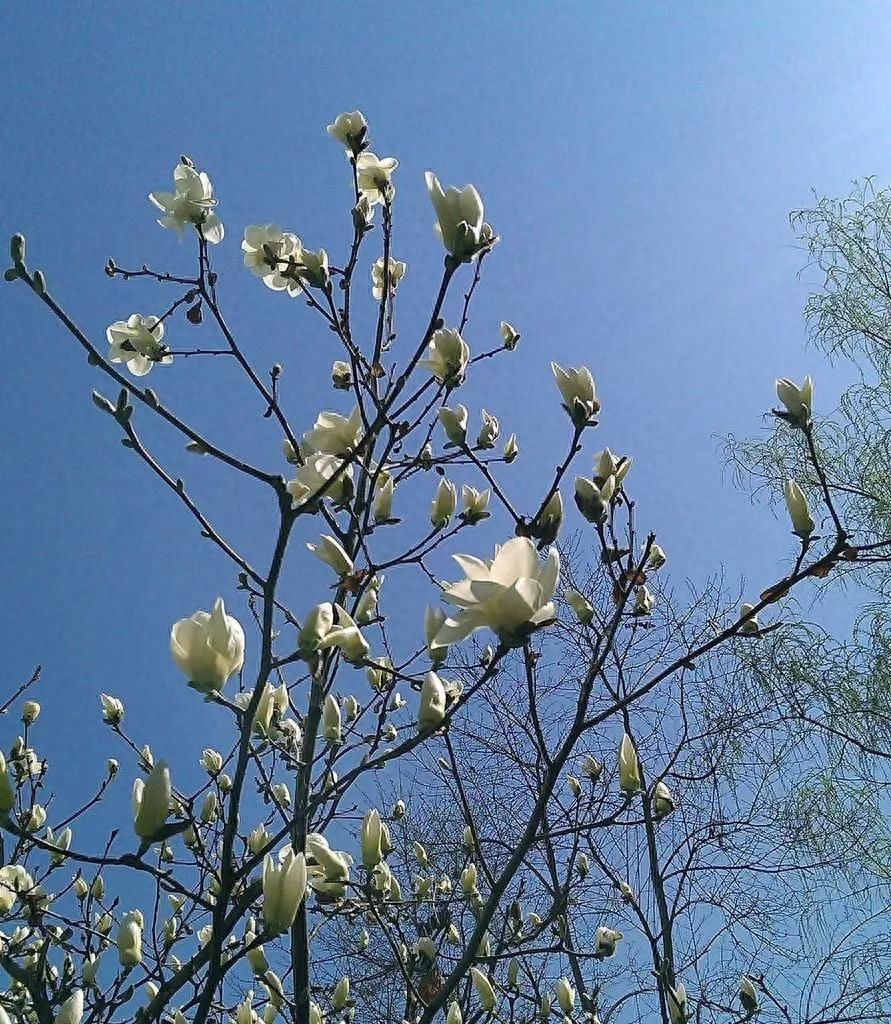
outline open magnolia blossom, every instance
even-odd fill
[[[188,619],[179,620],[172,628],[170,638],[170,651],[175,662],[188,678],[193,687],[208,695],[220,691],[228,679],[240,670],[244,662],[245,638],[243,629],[235,618],[226,614],[223,598],[217,598],[211,613],[197,611]]]
[[[458,607],[458,612],[446,619],[433,642],[433,648],[448,646],[464,639],[478,629],[490,628],[507,644],[521,643],[532,631],[554,621],[556,613],[552,600],[559,577],[559,553],[552,547],[542,565],[533,543],[528,538],[516,537],[496,549],[494,560],[486,561],[470,555],[454,555],[454,559],[466,575],[466,579],[445,588],[443,599]]]
[[[292,499],[292,505],[295,509],[311,499],[316,500],[330,499],[336,504],[343,502],[353,493],[353,471],[351,466],[344,467],[344,460],[336,455],[320,453],[308,456],[303,465],[298,468],[294,478],[285,486]]]
[[[367,122],[361,111],[356,110],[351,112],[345,112],[338,115],[333,123],[328,125],[326,130],[331,137],[340,142],[345,146],[348,154],[355,154],[359,152],[367,133]]]
[[[575,502],[577,507],[587,521],[597,524],[603,524],[608,517],[610,504],[615,494],[616,488],[616,480],[615,476],[609,476],[600,486],[596,481],[581,477],[575,477]]]
[[[272,290],[285,291],[293,298],[303,291],[302,281],[296,270],[302,259],[303,247],[300,239],[293,233],[284,232],[275,224],[246,226],[241,246],[244,256],[244,264]]]
[[[594,941],[595,955],[601,959],[612,957],[615,954],[617,942],[622,938],[622,933],[605,926],[600,926],[595,930]]]
[[[157,316],[143,316],[139,314],[133,314],[125,321],[116,321],[107,328],[106,335],[110,347],[108,358],[111,363],[124,363],[133,375],[139,377],[146,375],[155,364],[168,365],[173,362],[173,357],[163,343],[164,325]]]
[[[176,230],[181,239],[185,225],[192,225],[206,241],[213,244],[221,242],[224,236],[224,227],[215,211],[217,201],[213,195],[213,187],[207,174],[197,170],[188,158],[184,157],[174,170],[174,192],[151,192],[147,198],[164,214],[158,221],[158,225]]]
[[[551,362],[551,368],[563,401],[563,405],[576,427],[580,428],[585,427],[600,410],[600,404],[596,397],[594,381],[589,369],[585,367],[564,369],[555,362]]]
[[[380,257],[372,266],[371,272],[372,284],[372,295],[375,300],[380,301],[384,295],[384,269],[385,265],[384,258]],[[400,282],[406,273],[407,264],[390,257],[389,261],[388,282],[388,291],[390,296],[394,295]]]
[[[448,252],[457,260],[463,262],[470,260],[494,240],[492,229],[484,220],[484,208],[480,195],[474,186],[467,185],[460,189],[453,186],[444,191],[438,179],[432,172],[427,171],[425,177],[429,196],[437,217],[434,229]]]
[[[362,423],[361,412],[357,405],[347,417],[333,412],[323,412],[319,414],[311,430],[304,433],[302,448],[305,454],[322,453],[337,455],[346,455],[357,446],[362,437]]]
[[[427,357],[418,364],[420,369],[427,369],[440,382],[452,389],[463,383],[465,373],[470,357],[470,348],[457,330],[441,328],[434,332],[428,346]]]
[[[438,418],[449,442],[458,445],[463,445],[465,441],[468,421],[468,411],[465,406],[459,404],[453,409],[444,406],[438,410]]]
[[[393,173],[398,165],[397,159],[392,157],[378,158],[373,152],[362,152],[356,160],[357,183],[360,194],[366,198],[371,205],[383,203],[385,199],[392,198],[395,190],[391,180]]]

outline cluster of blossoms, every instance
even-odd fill
[[[467,339],[436,313],[404,375],[379,364],[391,343],[380,326],[371,358],[361,351],[334,306],[332,280],[348,272],[330,265],[326,249],[308,250],[297,235],[266,224],[246,226],[241,246],[245,266],[271,290],[306,298],[344,343],[346,357],[331,366],[332,388],[352,394],[349,412],[321,411],[298,439],[281,415],[287,437],[281,448],[292,478],[252,473],[275,487],[286,531],[305,515],[326,521],[304,548],[334,574],[333,593],[299,620],[270,595],[275,587],[239,560],[241,589],[269,607],[256,683],[228,697],[225,686],[245,668],[246,636],[221,599],[172,625],[169,646],[174,663],[201,697],[230,709],[241,739],[228,758],[210,746],[202,751],[203,787],[192,798],[175,789],[168,764],[143,746],[131,795],[132,830],[138,842],[137,864],[153,849],[162,865],[176,862],[171,843],[178,836],[199,865],[208,889],[192,899],[206,923],[194,929],[182,911],[188,897],[162,874],[173,914],[160,925],[161,945],[175,972],[186,968],[170,951],[193,933],[220,969],[242,952],[265,997],[264,1024],[272,1024],[284,1006],[284,983],[270,968],[262,942],[288,935],[311,909],[374,921],[399,906],[410,887],[417,905],[456,893],[476,921],[486,906],[487,875],[472,826],[464,829],[462,867],[434,870],[434,858],[419,840],[410,846],[419,874],[400,882],[390,828],[407,814],[400,800],[387,817],[374,807],[363,813],[357,835],[361,880],[353,878],[354,857],[313,828],[330,826],[348,786],[365,768],[384,768],[391,758],[444,735],[474,693],[463,679],[445,679],[453,649],[484,629],[495,637],[476,660],[484,684],[515,648],[524,648],[530,674],[536,661],[529,642],[559,620],[561,557],[555,545],[565,517],[560,482],[602,409],[590,369],[551,365],[560,402],[572,425],[570,453],[532,516],[518,516],[493,477],[491,462],[513,463],[520,449],[513,433],[496,456],[502,422],[485,408],[470,436],[468,409],[449,398],[476,365]],[[601,544],[600,561],[612,571],[613,597],[630,630],[649,629],[657,598],[646,583],[668,560],[654,536],[621,549],[612,530],[619,511],[631,504],[624,490],[633,461],[606,448],[594,454],[591,475],[574,478],[574,504]],[[453,554],[463,579],[438,585],[444,605],[426,607],[420,648],[396,664],[381,607],[384,570],[420,563],[455,533],[491,518],[499,501],[512,515],[516,532],[488,557]],[[98,965],[115,925],[118,964],[126,973],[144,962],[146,920],[138,909],[115,915],[105,907],[102,875],[88,883],[79,872],[71,886],[99,943],[84,959],[80,977],[54,1015],[54,1024],[80,1024],[86,1009],[99,1007]],[[582,801],[606,771],[619,814],[641,804],[648,826],[668,818],[678,805],[664,773],[646,773],[626,719],[611,770],[589,753],[565,780],[574,801]],[[355,111],[339,115],[327,132],[345,147],[355,185],[354,254],[372,226],[377,206],[389,232],[398,160],[370,152],[366,119]],[[181,302],[216,301],[205,276],[206,247],[225,238],[209,177],[184,156],[174,171],[174,191],[150,193],[165,228],[195,230],[202,255],[202,276]],[[430,171],[425,181],[445,257],[446,282],[465,263],[485,257],[497,241],[474,186],[444,188]],[[108,327],[109,360],[138,377],[173,361],[162,318],[135,314]],[[372,552],[373,533],[398,523],[399,487],[436,467],[427,534],[394,559]],[[11,815],[26,781],[42,779],[43,764],[25,740],[41,709],[31,701],[22,708],[26,731],[0,765],[0,814]],[[0,916],[18,906],[29,919],[47,911],[51,898],[28,865],[12,863],[0,868]],[[369,266],[379,323],[389,322],[407,264],[383,254]],[[805,432],[811,429],[813,386],[808,377],[800,388],[787,379],[776,382],[780,419]],[[503,987],[489,966],[492,938],[484,935],[469,975],[481,1011],[495,1013]],[[606,614],[593,594],[568,587],[561,597],[577,623],[567,627],[598,641]],[[256,781],[268,818],[243,837],[237,830],[247,765],[264,759]],[[794,531],[806,551],[816,529],[802,488],[791,478],[783,491]],[[568,1022],[576,1012],[580,994],[566,976],[541,996],[540,1016],[548,1020],[554,1001]],[[54,871],[71,855],[72,829],[67,826],[43,832],[39,846]],[[590,934],[590,953],[598,962],[615,957],[623,936],[609,917]],[[413,950],[398,950],[403,962],[434,970],[440,949],[430,934],[420,934]],[[363,670],[373,696],[367,701],[334,686],[340,665]],[[673,1024],[689,1018],[686,988],[660,980]],[[46,825],[46,809],[32,799],[18,814],[21,830],[36,837]],[[124,702],[104,692],[99,698],[103,720],[123,738]],[[416,396],[428,403],[413,425],[400,391],[414,372],[423,377]],[[333,984],[328,1000],[333,1013],[351,1017],[350,977]],[[305,709],[283,671],[302,661],[311,684]],[[517,912],[515,934],[537,935],[550,925],[542,916]],[[760,636],[756,605],[744,604],[736,632]],[[259,1024],[251,991],[235,1008],[235,1024]],[[738,997],[749,1015],[759,1006],[755,982],[742,978]],[[247,922],[240,942],[219,907],[228,901]],[[500,349],[514,351],[521,335],[509,322],[499,322]],[[395,717],[409,705],[397,685],[417,693],[417,708],[410,723]],[[480,487],[447,478],[454,467],[473,467]],[[144,985],[150,1004],[162,997],[161,968]],[[507,990],[520,990],[518,961],[512,958],[506,972]],[[455,921],[448,920],[443,941],[457,946],[465,941]],[[617,882],[624,903],[641,909],[629,883]],[[463,1024],[461,1005],[450,1001],[446,1024]],[[594,858],[581,853],[574,868],[583,881]],[[270,417],[279,410],[275,386],[264,393]],[[434,428],[441,428],[446,443],[441,457],[433,451]],[[130,409],[123,400],[110,410],[126,425]],[[309,1024],[323,1024],[322,1008],[312,1001]],[[414,456],[408,451],[414,429],[425,432]],[[296,638],[288,655],[279,654],[288,628]],[[173,1024],[189,1024],[182,1010],[172,1010]],[[280,766],[289,772],[289,783],[273,779]],[[454,658],[455,674],[468,675],[461,658]],[[108,761],[108,781],[118,772],[117,761]],[[281,611],[282,632],[269,624]]]

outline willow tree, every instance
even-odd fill
[[[170,651],[201,712],[228,715],[230,746],[203,751],[198,788],[178,785],[188,773],[163,734],[146,738],[114,692],[98,696],[114,743],[104,786],[67,811],[45,799],[52,786],[52,736],[40,737],[39,707],[22,686],[11,698],[24,723],[0,769],[2,966],[8,977],[0,1018],[49,1024],[237,1021],[465,1021],[742,1019],[862,1020],[888,1013],[887,991],[872,962],[823,945],[805,927],[851,864],[849,843],[817,855],[801,783],[814,766],[790,698],[758,680],[756,651],[792,643],[796,628],[780,610],[799,589],[874,565],[889,540],[862,540],[826,464],[810,382],[777,381],[778,429],[799,470],[783,487],[793,530],[788,567],[740,606],[716,589],[685,604],[671,591],[665,553],[634,499],[630,457],[594,447],[602,408],[590,370],[553,364],[554,398],[565,411],[566,437],[553,437],[556,471],[537,483],[512,476],[519,444],[485,408],[472,417],[460,400],[463,382],[514,356],[520,335],[508,322],[478,332],[469,325],[474,297],[497,242],[474,187],[443,189],[433,173],[426,180],[445,262],[421,332],[410,341],[396,323],[406,272],[395,229],[397,160],[371,153],[366,121],[358,111],[339,116],[327,131],[345,150],[346,237],[339,260],[273,225],[248,226],[241,243],[246,268],[299,315],[313,317],[336,349],[323,410],[297,423],[279,387],[283,365],[255,368],[226,318],[212,247],[228,243],[209,176],[182,156],[170,191],[150,193],[161,226],[182,235],[195,253],[186,270],[107,262],[108,277],[151,281],[159,293],[156,315],[133,314],[94,340],[77,325],[15,235],[6,279],[27,289],[57,319],[103,380],[92,399],[126,448],[233,567],[203,608],[171,625]],[[164,379],[186,358],[235,362],[256,398],[244,411],[275,422],[283,440],[259,464],[218,442],[163,398]],[[246,481],[277,515],[262,561],[252,560],[168,466],[170,429],[197,459],[196,477],[215,463]],[[133,819],[101,834],[103,794],[122,777],[133,786]],[[558,552],[568,474],[581,456],[585,466],[569,488],[585,526],[571,551]],[[413,630],[389,628],[401,588],[425,588],[430,605]],[[325,564],[331,586],[295,605],[286,585],[313,558]],[[503,540],[494,550],[475,539],[484,520]],[[459,581],[439,580],[441,556],[453,556]],[[372,301],[371,329],[356,311]],[[870,922],[856,919],[851,935],[867,934]]]

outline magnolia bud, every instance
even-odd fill
[[[555,992],[561,1011],[568,1016],[572,1014],[574,1007],[576,994],[575,990],[565,977],[561,977],[557,982],[555,986]]]
[[[496,995],[493,987],[487,975],[477,968],[472,967],[471,972],[472,980],[482,1009],[486,1011],[490,1012],[494,1009],[496,1002]]]
[[[40,703],[30,700],[24,703],[22,709],[22,722],[27,725],[33,724],[39,716],[41,708]]]
[[[320,644],[331,630],[334,624],[334,607],[329,601],[315,607],[307,616],[298,638],[298,642],[301,653],[305,655],[316,652]]]
[[[450,1004],[447,1015],[446,1024],[463,1024],[463,1019],[460,1007],[458,1003],[453,1001]]]
[[[335,389],[342,390],[348,390],[352,384],[352,375],[350,365],[344,361],[338,360],[333,363],[332,370],[332,383]]]
[[[206,795],[201,806],[199,816],[202,823],[209,824],[216,820],[218,809],[218,799],[215,791],[209,791]]]
[[[468,419],[468,412],[465,406],[459,404],[453,409],[442,407],[437,414],[448,441],[459,446],[465,444]]]
[[[667,785],[662,780],[656,784],[653,792],[652,803],[652,808],[653,814],[656,820],[660,820],[675,809],[675,804],[674,799]]]
[[[739,998],[745,1011],[749,1015],[754,1014],[758,1007],[758,1002],[757,991],[753,982],[748,976],[744,975],[740,977],[739,986]]]
[[[446,708],[446,693],[442,682],[435,672],[430,671],[426,674],[420,696],[420,704],[418,716],[418,727],[419,731],[436,728],[441,724],[445,716]]]
[[[340,1010],[346,1006],[349,996],[350,984],[348,976],[343,976],[336,985],[331,997],[331,1004],[333,1009]]]
[[[593,621],[594,611],[593,607],[581,593],[574,589],[570,589],[565,592],[564,597],[573,610],[580,624],[584,625],[588,625]]]
[[[790,478],[786,482],[784,486],[784,495],[788,512],[793,526],[793,532],[803,540],[808,540],[816,525],[810,515],[807,500],[803,492],[795,480]]]
[[[373,869],[382,860],[382,826],[379,812],[375,809],[371,809],[365,814],[360,831],[360,847],[363,866],[367,869]]]
[[[373,512],[375,521],[377,523],[385,522],[391,519],[392,511],[392,505],[395,485],[392,478],[388,478],[377,490],[375,495]]]
[[[568,774],[566,780],[569,788],[575,798],[580,800],[582,793],[582,787],[580,781],[574,776]]]
[[[800,388],[792,381],[784,378],[776,380],[775,385],[777,397],[784,404],[785,412],[775,410],[776,414],[791,424],[803,428],[809,424],[812,411],[813,393],[813,383],[809,374],[804,380]]]
[[[520,335],[512,325],[505,321],[500,321],[500,332],[503,345],[506,350],[512,351],[516,348],[517,344],[520,339]]]
[[[505,444],[503,450],[502,457],[505,463],[510,463],[515,460],[519,453],[519,449],[516,434],[512,433]]]
[[[457,492],[454,484],[444,478],[439,483],[436,494],[431,507],[431,522],[435,529],[442,529],[447,525],[455,513],[457,504]]]
[[[618,765],[620,790],[629,797],[637,793],[640,789],[639,763],[635,748],[630,736],[626,732],[622,739],[619,750]]]
[[[63,1004],[56,1015],[54,1020],[54,1024],[80,1024],[83,1016],[84,1008],[84,997],[82,989],[75,989],[71,995]]]
[[[272,934],[281,934],[290,928],[296,916],[297,911],[306,893],[307,881],[306,861],[303,853],[295,853],[291,847],[287,847],[277,867],[269,854],[265,856],[263,870],[263,916],[267,927]]]
[[[335,697],[328,693],[324,703],[322,718],[322,736],[330,744],[339,744],[341,740],[341,719],[340,708]]]

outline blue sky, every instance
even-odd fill
[[[493,343],[502,317],[523,331],[513,359],[468,384],[468,405],[485,405],[519,436],[523,456],[507,479],[510,493],[531,506],[567,436],[547,364],[590,365],[605,409],[583,460],[603,445],[634,455],[633,485],[642,526],[657,530],[679,589],[725,565],[729,581],[745,574],[759,590],[791,551],[786,524],[731,489],[715,437],[760,430],[775,376],[817,375],[819,403],[831,404],[843,378],[806,345],[800,312],[812,281],[786,220],[789,210],[809,203],[810,189],[843,194],[853,176],[888,177],[890,27],[883,6],[861,3],[636,4],[549,3],[267,5],[223,2],[191,5],[105,4],[7,5],[0,45],[0,229],[27,234],[29,262],[44,269],[54,294],[92,337],[131,312],[161,312],[168,295],[154,285],[107,280],[104,261],[188,272],[193,251],[156,225],[146,192],[164,188],[183,151],[212,175],[228,235],[214,255],[224,308],[256,367],[284,364],[283,393],[300,431],[312,424],[333,353],[329,338],[299,304],[269,293],[241,267],[239,243],[244,224],[275,221],[338,259],[347,239],[348,180],[342,154],[323,128],[341,110],[360,107],[369,119],[377,154],[398,156],[396,255],[410,264],[401,292],[401,333],[409,338],[423,322],[441,260],[422,174],[433,168],[445,183],[476,183],[503,242],[488,263],[467,336],[477,351]],[[104,756],[118,752],[99,726],[97,691],[123,696],[134,737],[190,752],[223,740],[219,719],[197,706],[166,654],[168,625],[223,593],[241,616],[229,567],[198,537],[181,509],[119,445],[113,423],[93,409],[88,392],[103,385],[62,330],[22,287],[3,286],[0,301],[6,355],[0,380],[1,465],[6,507],[0,528],[5,587],[5,677],[12,686],[42,661],[46,732],[58,732],[64,764],[79,779],[100,779]],[[189,362],[154,371],[148,382],[201,428],[282,473],[277,435],[230,367]],[[272,518],[268,498],[183,453],[176,439],[159,431],[158,449],[251,555],[265,552]],[[325,578],[311,568],[288,581],[299,610],[324,598]],[[481,555],[499,535],[497,523],[480,534]],[[169,339],[198,343],[183,323]]]

